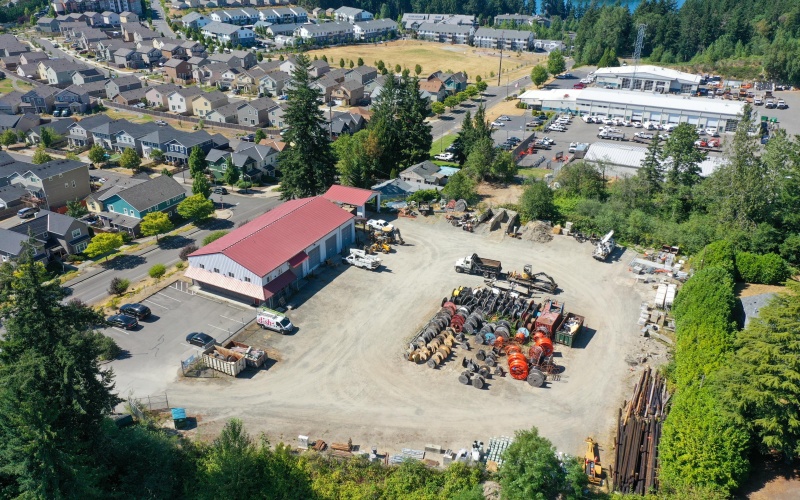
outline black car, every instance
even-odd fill
[[[133,317],[121,314],[117,314],[119,315],[114,315],[108,318],[108,323],[114,326],[129,330],[137,327],[138,323],[137,319]]]
[[[186,340],[187,343],[201,347],[205,347],[210,344],[216,343],[215,339],[207,334],[200,332],[194,332],[187,335]]]
[[[227,189],[224,187],[216,187],[213,189],[213,193],[216,194],[223,195],[227,195],[228,193]]]
[[[242,141],[249,142],[254,142],[255,138],[255,135],[253,134],[247,134],[249,135],[242,136],[241,139]]]
[[[151,311],[149,307],[143,305],[138,303],[134,303],[132,304],[125,304],[121,306],[119,310],[121,314],[133,317],[139,319],[145,319],[151,315]]]

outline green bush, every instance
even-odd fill
[[[149,276],[155,279],[159,279],[165,275],[166,269],[165,265],[159,263],[152,266],[148,272]]]
[[[777,285],[786,281],[790,276],[790,270],[786,262],[779,255],[772,253],[761,255],[748,252],[738,252],[736,255],[736,265],[737,271],[742,280],[747,283]]]
[[[220,231],[215,231],[206,236],[203,240],[203,246],[207,245],[228,234],[228,231],[224,230],[218,230]]]
[[[420,190],[413,193],[407,197],[406,202],[429,202],[438,199],[440,195],[439,191],[435,189],[430,189],[428,190]]]
[[[106,336],[99,332],[94,332],[92,335],[95,345],[98,351],[98,358],[102,361],[109,361],[117,358],[121,354],[122,350],[114,339]]]
[[[736,268],[735,253],[733,245],[729,241],[721,240],[709,244],[692,259],[692,266],[696,269],[703,269],[711,267],[719,267],[727,271],[734,279],[736,276]]]
[[[114,295],[120,295],[124,294],[127,290],[130,284],[129,280],[117,277],[113,277],[110,283],[108,290],[109,294]]]

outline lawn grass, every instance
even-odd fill
[[[1,81],[0,82],[0,93],[5,94],[6,94],[14,90],[12,80],[8,78],[5,79]]]
[[[130,112],[117,110],[109,108],[104,113],[114,120],[119,119],[126,119],[133,123],[139,123],[139,124],[152,122],[155,118],[153,116],[146,114],[141,114],[134,112]]]
[[[552,173],[552,170],[547,169],[543,168],[521,168],[517,170],[519,175],[526,178],[531,177],[540,180],[544,178],[547,174]]]
[[[456,133],[445,136],[438,140],[433,141],[430,151],[430,156],[432,157],[439,153],[443,152],[454,142],[457,137]]]

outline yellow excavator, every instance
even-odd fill
[[[585,465],[584,469],[588,477],[590,483],[599,487],[602,483],[602,478],[603,474],[601,465],[597,443],[590,437],[586,438],[587,447],[585,457]]]

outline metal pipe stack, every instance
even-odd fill
[[[618,427],[615,442],[615,459],[611,474],[614,491],[642,495],[656,492],[658,488],[658,447],[667,410],[667,403],[670,397],[666,388],[666,381],[659,373],[647,368],[643,373],[633,392],[633,397],[619,413]]]

